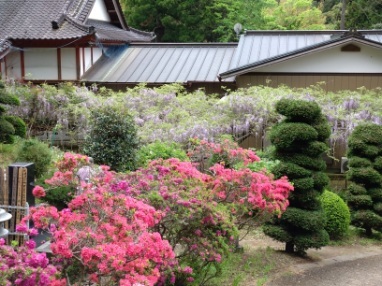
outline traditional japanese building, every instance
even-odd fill
[[[17,80],[28,80],[50,82],[69,80],[73,81],[80,80],[82,75],[102,57],[108,55],[108,51],[132,42],[150,42],[155,38],[154,34],[136,30],[128,26],[125,20],[118,0],[1,0],[0,5],[0,75],[5,78],[13,78]]]

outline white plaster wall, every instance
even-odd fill
[[[81,77],[84,73],[83,60],[84,62],[83,52],[83,48],[80,48],[79,51],[79,59],[80,71],[80,75]]]
[[[327,72],[334,73],[382,73],[382,50],[365,45],[357,44],[362,50],[359,52],[341,52],[341,47],[335,47],[325,51],[313,53],[293,59],[274,64],[258,69],[253,70],[257,72],[280,72],[289,73],[293,72],[306,73],[323,73]]]
[[[75,48],[64,48],[62,49],[61,50],[61,72],[62,80],[76,80],[76,53]]]
[[[104,0],[96,0],[96,1],[91,12],[89,16],[89,19],[98,20],[103,21],[110,22],[110,17],[108,13],[105,5]]]
[[[93,64],[101,57],[103,52],[102,49],[103,48],[93,48]]]
[[[85,48],[84,55],[85,53],[85,73],[92,65],[91,59],[92,49],[90,48]]]
[[[20,79],[21,79],[21,62],[20,53],[19,51],[15,51],[7,54],[6,59],[6,66],[5,66],[7,78]]]
[[[25,74],[25,78],[33,80],[33,79],[40,80],[38,79],[51,80],[58,80],[57,49],[47,48],[29,48],[24,52]]]

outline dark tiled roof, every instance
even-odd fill
[[[140,31],[131,28],[127,31],[120,29],[113,25],[107,22],[98,21],[94,20],[87,20],[86,24],[95,28],[97,38],[102,41],[114,40],[118,40],[126,42],[147,42],[148,40],[153,38],[154,34]]]
[[[95,31],[86,22],[95,1],[96,0],[0,0],[0,38],[14,40],[37,40],[41,39],[45,40],[56,39],[73,39],[92,34]],[[110,29],[110,35],[106,34],[109,32],[101,27],[99,38],[103,39],[126,42],[136,41],[138,36],[140,41],[150,41],[154,37],[150,34],[145,34],[135,33],[131,30],[127,31],[111,25],[114,29]],[[113,2],[110,0],[104,0],[107,2]],[[99,31],[95,30],[96,34]]]
[[[0,39],[0,59],[6,54],[8,53],[11,47],[11,43],[9,41],[2,39]]]

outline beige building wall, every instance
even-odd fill
[[[243,88],[251,86],[261,85],[273,87],[277,87],[281,85],[286,85],[291,87],[302,88],[317,84],[318,83],[325,83],[321,86],[327,91],[354,90],[361,87],[364,87],[368,89],[374,89],[382,86],[382,74],[293,74],[281,73],[277,74],[273,73],[250,73],[244,75],[238,76],[236,80],[238,88]]]

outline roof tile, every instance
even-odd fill
[[[39,39],[43,40],[52,39],[73,39],[85,36],[91,34],[90,25],[86,23],[88,17],[94,4],[95,0],[31,0],[27,1],[23,0],[0,0],[0,39],[21,40],[26,40]],[[133,30],[127,31],[110,24],[108,31],[96,25],[91,24],[92,26],[99,27],[99,39],[111,40],[124,42],[139,41],[151,41],[154,35],[147,33],[140,33]],[[58,29],[53,29],[52,24],[53,21],[57,22]]]

